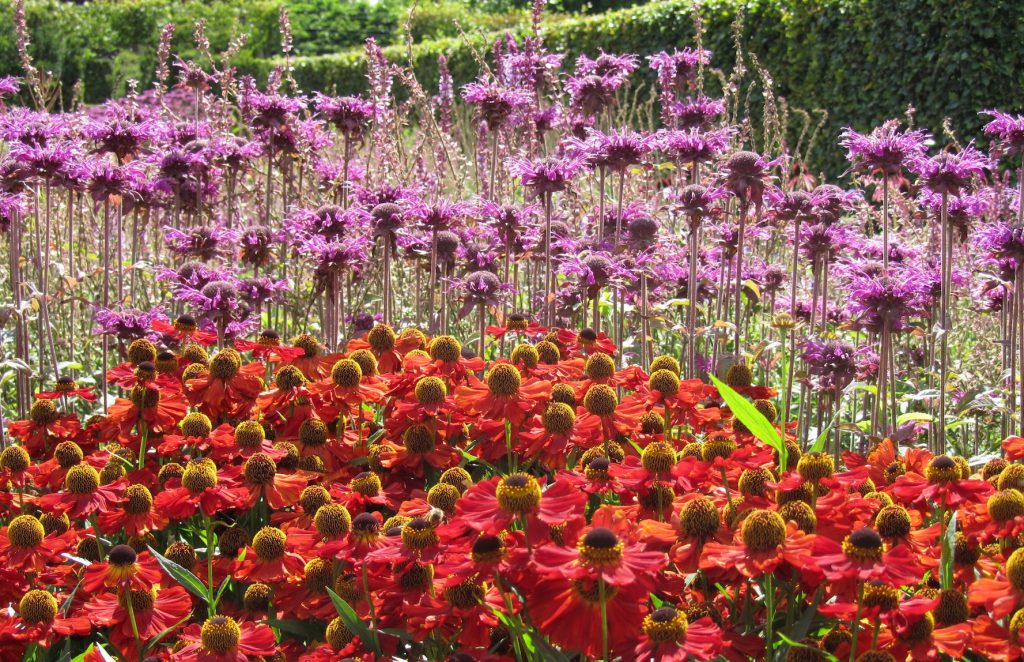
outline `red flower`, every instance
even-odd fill
[[[643,635],[635,650],[636,660],[653,660],[657,662],[685,662],[692,659],[699,660],[709,660],[718,656],[724,644],[722,632],[707,615],[690,624],[684,613],[671,606],[663,606],[654,610],[644,618],[642,626]]]
[[[213,345],[217,340],[217,333],[201,330],[194,319],[187,315],[182,315],[172,324],[159,320],[152,322],[152,329],[183,345],[192,342],[207,346]]]
[[[925,569],[918,561],[916,556],[908,546],[899,545],[886,551],[882,538],[874,529],[865,527],[852,532],[840,544],[831,539],[819,536],[815,539],[814,552],[818,563],[827,578],[833,582],[854,583],[860,581],[878,581],[886,584],[899,585],[913,584],[920,580]]]
[[[658,573],[668,563],[665,554],[659,551],[647,551],[641,544],[628,539],[622,540],[609,528],[595,527],[583,534],[578,541],[566,541],[576,547],[561,547],[554,545],[544,545],[535,550],[532,560],[540,573],[556,572],[570,579],[600,579],[610,586],[620,586],[635,585],[649,591],[653,586]]]
[[[215,423],[219,421],[222,415],[233,417],[245,417],[251,409],[258,395],[263,389],[263,365],[255,363],[242,366],[241,357],[235,349],[224,349],[213,357],[207,371],[202,372],[198,377],[188,380],[185,388],[190,404],[197,407]]]
[[[477,414],[486,419],[510,421],[514,425],[519,425],[529,416],[538,412],[550,395],[551,386],[549,382],[529,379],[524,381],[518,369],[508,363],[499,362],[492,364],[486,375],[486,384],[473,375],[468,376],[468,384],[459,386],[456,390],[455,399],[468,413]]]
[[[89,619],[97,626],[110,628],[110,641],[127,657],[138,657],[140,651],[136,647],[131,617],[134,617],[140,641],[143,646],[159,635],[168,636],[182,626],[191,613],[192,601],[186,590],[178,585],[168,588],[158,588],[124,591],[120,594],[109,592],[95,595],[87,605]],[[127,608],[128,599],[132,604],[132,615]]]
[[[785,563],[803,573],[805,580],[812,580],[820,574],[813,553],[815,536],[801,533],[794,522],[785,523],[776,511],[758,510],[748,514],[736,536],[734,544],[728,545],[710,541],[705,544],[700,566],[702,570],[714,570],[727,575],[735,571],[748,578],[756,578],[768,573],[772,573]]]
[[[227,616],[213,616],[205,621],[202,626],[196,624],[189,627],[179,637],[185,641],[193,642],[173,654],[170,658],[175,662],[249,662],[250,659],[262,656],[273,657],[278,650],[275,634],[267,625],[254,623],[247,621],[239,623]]]
[[[82,581],[82,586],[86,591],[95,592],[103,588],[130,588],[134,590],[148,590],[162,578],[162,573],[155,559],[148,552],[136,553],[129,545],[119,544],[111,549],[104,562],[94,563],[86,568]]]
[[[79,387],[71,377],[59,377],[54,391],[41,391],[36,393],[35,398],[42,399],[54,400],[63,396],[72,397],[80,397],[89,402],[95,402],[97,397],[94,391],[94,387]]]
[[[60,554],[66,551],[76,543],[75,531],[69,530],[62,534],[52,533],[47,535],[41,522],[32,515],[21,515],[12,519],[8,525],[0,530],[0,560],[8,569],[26,573],[39,573],[44,571],[47,565],[64,562]]]
[[[549,526],[560,524],[577,516],[582,516],[587,496],[565,481],[557,481],[543,493],[537,478],[525,473],[516,473],[506,477],[496,476],[472,486],[456,503],[456,516],[454,522],[465,529],[491,534],[499,533],[520,517],[537,520]]]
[[[291,575],[301,574],[306,562],[297,554],[289,550],[288,534],[275,527],[266,526],[259,530],[253,538],[252,545],[244,560],[237,562],[234,574],[235,579],[240,581],[263,582],[279,581]]]
[[[558,329],[557,338],[559,344],[565,347],[566,351],[571,354],[580,353],[588,355],[598,352],[614,356],[617,348],[608,336],[603,332],[596,332],[592,329],[587,328],[577,332],[567,329]]]

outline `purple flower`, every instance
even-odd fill
[[[675,102],[669,106],[668,111],[675,120],[678,129],[693,129],[708,130],[717,118],[721,116],[726,110],[725,100],[719,99],[712,99],[701,95],[697,97]]]
[[[685,187],[678,193],[679,211],[692,219],[698,219],[715,213],[720,210],[716,207],[712,207],[714,202],[727,196],[727,192],[723,188],[713,187],[708,187],[698,184],[692,184]]]
[[[92,333],[112,335],[125,342],[129,342],[136,339],[145,338],[156,340],[160,335],[152,330],[153,321],[168,321],[162,307],[158,306],[148,311],[143,311],[131,308],[122,308],[114,309],[96,308],[93,314],[93,319],[96,325]]]
[[[602,50],[599,56],[595,59],[591,59],[585,55],[580,55],[576,62],[576,76],[596,76],[615,83],[615,89],[622,85],[628,77],[638,67],[638,57],[634,54],[615,55],[607,53]]]
[[[1004,221],[997,221],[982,228],[977,234],[979,246],[990,254],[990,257],[996,260],[1012,260],[1016,266],[1024,265],[1024,226],[1014,224]]]
[[[911,167],[921,178],[928,189],[939,194],[956,195],[967,186],[973,177],[979,177],[992,166],[990,159],[974,147],[972,143],[957,152],[943,151],[931,158],[919,156],[914,159]]]
[[[668,89],[679,92],[686,88],[687,84],[694,79],[699,65],[710,63],[711,51],[700,49],[685,48],[681,50],[675,49],[671,52],[663,51],[647,57],[650,68],[657,72],[659,84],[663,89]]]
[[[1008,154],[1014,155],[1024,153],[1024,115],[1010,115],[997,110],[987,110],[982,113],[991,116],[992,120],[984,127],[984,132],[988,135],[996,136],[999,142]]]
[[[710,131],[703,131],[693,128],[682,130],[661,130],[657,135],[657,149],[667,152],[678,162],[684,164],[689,164],[709,161],[719,156],[728,148],[733,132],[732,128],[726,128]]]
[[[809,338],[803,342],[802,358],[806,362],[812,385],[816,388],[835,395],[842,393],[853,381],[857,374],[858,369],[856,349],[852,346],[837,340],[826,340],[815,338]]]
[[[819,222],[831,225],[839,220],[843,215],[851,212],[857,203],[862,200],[861,192],[854,190],[844,190],[834,185],[824,184],[811,191],[810,198],[813,211]]]
[[[867,172],[880,171],[889,175],[894,175],[925,153],[925,142],[931,138],[924,130],[900,131],[897,120],[889,120],[881,126],[874,129],[867,135],[860,134],[849,128],[843,129],[840,144],[848,149],[847,158],[857,169]]]
[[[584,157],[589,165],[596,168],[604,167],[614,172],[623,172],[630,166],[640,163],[645,155],[654,147],[654,137],[626,130],[606,134],[596,131],[591,132],[585,141],[570,140],[569,144],[578,156]]]
[[[233,243],[238,240],[238,232],[220,226],[212,225],[205,227],[179,229],[169,226],[164,227],[164,238],[171,250],[180,255],[205,260],[209,260],[230,254],[233,250]]]
[[[462,96],[465,101],[476,106],[479,119],[486,123],[488,130],[493,131],[500,129],[514,112],[528,105],[531,101],[531,97],[526,92],[516,89],[509,88],[492,83],[483,83],[475,82],[466,85],[462,91]]]
[[[459,314],[464,316],[472,307],[480,305],[487,306],[493,306],[498,304],[503,296],[512,290],[511,286],[502,282],[493,272],[482,270],[469,274],[455,285],[464,292],[465,304]]]
[[[374,104],[357,96],[337,97],[332,97],[317,93],[315,97],[315,105],[317,110],[324,118],[328,122],[336,127],[347,139],[352,140],[360,139],[368,124],[374,119],[376,112]]]
[[[508,165],[510,172],[521,179],[523,186],[530,188],[540,194],[549,194],[565,190],[583,165],[583,161],[578,157],[549,158],[534,160],[519,158],[511,160]]]
[[[849,287],[849,311],[856,322],[863,328],[875,333],[880,333],[885,329],[894,332],[902,331],[906,326],[910,317],[923,314],[927,301],[927,294],[924,290],[922,280],[919,276],[908,270],[892,276],[873,277],[860,275],[852,278]]]
[[[768,177],[768,168],[776,163],[770,162],[757,153],[749,151],[738,151],[729,156],[726,160],[724,166],[724,180],[728,189],[744,203],[761,204]]]

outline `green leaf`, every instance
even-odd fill
[[[942,544],[940,564],[940,584],[942,589],[949,589],[953,587],[953,575],[954,567],[955,544],[957,528],[957,512],[953,511],[943,537]]]
[[[784,471],[788,461],[788,453],[785,445],[777,429],[744,397],[712,374],[708,375],[735,417],[744,424],[753,435],[777,451],[779,455],[779,463],[780,471]]]
[[[822,452],[826,445],[830,434],[839,416],[839,412],[836,412],[826,427],[821,431],[809,452]]]
[[[902,425],[911,422],[931,422],[935,419],[932,415],[925,412],[907,412],[897,417],[896,421],[897,425]]]
[[[327,590],[338,613],[346,627],[354,634],[359,637],[364,646],[375,649],[373,650],[378,656],[382,654],[379,648],[374,645],[375,640],[369,628],[358,616],[354,609],[342,598],[336,593],[332,589],[328,588]]]
[[[166,628],[159,633],[147,643],[144,649],[144,652],[148,652],[169,634],[176,629],[188,621],[191,617],[191,610],[188,615],[187,615],[176,623]]]
[[[104,662],[117,662],[116,658],[112,657],[105,649],[102,644],[96,643],[94,645],[97,651],[100,655]]]
[[[156,558],[158,562],[165,571],[191,593],[208,603],[208,598],[207,587],[191,572],[173,561],[165,557],[151,547],[148,547],[150,553]]]
[[[288,619],[282,620],[270,619],[265,622],[271,627],[290,634],[300,637],[303,641],[310,642],[322,637],[322,629],[315,621]]]

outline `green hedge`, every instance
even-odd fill
[[[977,135],[982,123],[978,110],[994,107],[1020,111],[1024,105],[1024,21],[1018,0],[788,0],[704,0],[701,4],[706,31],[705,46],[714,52],[713,65],[730,71],[736,58],[731,30],[738,11],[744,11],[743,44],[773,75],[779,92],[793,108],[828,110],[829,120],[813,162],[835,174],[841,167],[834,141],[843,125],[866,129],[890,117],[902,116],[909,104],[918,109],[917,122],[940,134],[944,117],[949,117],[962,138]],[[599,51],[649,53],[668,48],[694,45],[690,0],[667,0],[629,9],[556,23],[545,32],[550,47],[567,53],[566,62],[571,64],[577,54]],[[354,92],[365,88],[365,63],[359,51],[299,60],[296,75],[303,88]],[[456,83],[463,84],[478,74],[478,67],[467,45],[457,38],[414,45],[413,58],[421,84],[435,86],[438,54],[447,55]],[[405,62],[404,48],[394,46],[384,51],[394,60]],[[486,43],[475,44],[486,54]]]
[[[62,81],[66,101],[76,81],[82,80],[85,102],[93,103],[124,93],[127,79],[137,79],[145,87],[152,79],[157,45],[162,27],[169,22],[177,24],[172,53],[187,59],[196,55],[192,34],[195,20],[205,18],[212,51],[221,53],[233,37],[244,31],[250,38],[235,63],[246,71],[267,73],[272,59],[280,55],[279,11],[282,4],[288,7],[293,30],[295,52],[300,55],[313,56],[361,46],[367,37],[375,37],[382,45],[400,43],[409,0],[96,0],[81,4],[50,0],[28,0],[25,11],[33,43],[31,51],[39,69],[52,72]],[[467,29],[492,31],[524,21],[529,14],[523,10],[498,13],[471,11],[458,0],[425,3],[418,8],[411,25],[413,34],[420,40],[457,34],[453,20],[457,18]],[[0,75],[20,73],[13,27],[13,3],[8,0],[0,4]]]

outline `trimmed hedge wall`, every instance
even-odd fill
[[[747,0],[705,0],[700,4],[705,28],[705,47],[714,51],[713,66],[730,71],[736,58],[731,29],[738,11],[743,11],[743,47],[756,55],[776,81],[777,93],[787,98],[791,108],[828,110],[829,120],[812,162],[834,174],[841,169],[839,153],[833,142],[844,124],[864,130],[890,117],[902,116],[909,104],[918,109],[917,122],[939,135],[944,117],[948,117],[961,138],[975,137],[983,122],[977,111],[991,107],[1018,111],[1024,108],[1024,17],[1019,0]],[[566,63],[571,65],[577,54],[599,51],[649,53],[668,48],[694,45],[690,0],[669,0],[596,16],[566,20],[549,27],[545,34],[551,48],[567,52]],[[365,89],[365,63],[361,50],[298,60],[296,76],[304,89],[322,89],[348,93]],[[457,85],[477,76],[478,68],[467,45],[457,38],[414,45],[413,58],[420,83],[433,87],[437,78],[437,56],[445,53]],[[406,58],[403,46],[384,49],[390,58],[403,63]],[[477,43],[477,49],[487,54],[487,44]]]
[[[85,102],[95,103],[124,93],[127,79],[134,78],[144,87],[151,82],[155,67],[155,55],[162,27],[170,21],[177,25],[173,43],[173,54],[187,59],[197,56],[192,36],[194,22],[201,17],[207,19],[207,32],[214,54],[223,51],[232,37],[243,32],[250,38],[235,62],[242,70],[258,72],[270,71],[270,60],[280,55],[279,11],[282,5],[289,8],[296,54],[313,56],[361,46],[370,35],[383,44],[399,43],[409,0],[99,0],[78,4],[56,0],[27,0],[26,15],[32,42],[32,54],[39,68],[53,72],[62,81],[66,102],[76,81],[82,80]],[[529,13],[523,10],[492,13],[469,11],[459,0],[440,0],[419,8],[410,27],[418,40],[456,35],[453,17],[475,29],[490,31],[525,21]],[[13,2],[0,2],[0,74],[20,74],[13,27]]]

